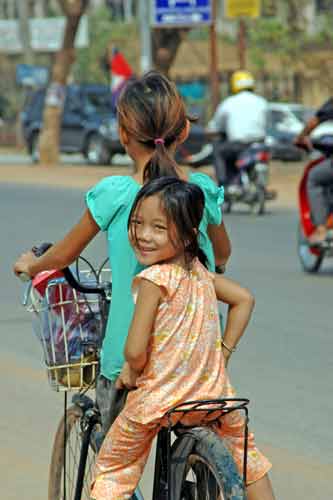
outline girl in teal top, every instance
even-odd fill
[[[200,237],[201,245],[209,261],[209,266],[213,270],[216,264],[224,264],[230,255],[230,243],[223,224],[220,207],[223,201],[223,188],[218,188],[206,174],[194,173],[187,176],[186,172],[176,164],[173,158],[177,145],[186,140],[190,127],[184,104],[175,87],[167,78],[156,72],[150,72],[138,80],[134,80],[127,85],[118,102],[119,135],[126,152],[135,161],[134,173],[130,176],[116,176],[105,178],[86,194],[87,208],[81,219],[63,239],[55,244],[42,256],[37,258],[31,252],[21,255],[14,267],[15,274],[26,273],[33,277],[42,270],[61,269],[71,264],[100,230],[107,232],[108,250],[112,272],[113,289],[111,308],[101,358],[101,375],[97,382],[97,396],[105,431],[115,416],[110,417],[111,400],[114,396],[114,382],[121,370],[123,362],[123,350],[134,306],[131,291],[132,278],[140,269],[128,241],[127,228],[127,220],[132,203],[141,185],[155,178],[163,176],[175,176],[195,183],[201,187],[205,196],[205,207],[200,229]],[[99,387],[107,388],[107,392],[100,391]]]

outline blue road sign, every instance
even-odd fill
[[[191,26],[201,24],[211,24],[212,20],[212,10],[211,6],[212,2],[211,0],[189,0],[185,1],[169,0],[152,0],[152,25],[157,27],[180,26]]]

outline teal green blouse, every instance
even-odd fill
[[[124,361],[123,350],[134,309],[134,304],[131,289],[133,277],[141,271],[142,267],[138,262],[128,240],[127,223],[130,210],[135,197],[141,186],[130,176],[110,176],[102,180],[86,194],[86,203],[94,219],[102,231],[107,232],[108,253],[112,274],[112,298],[106,331],[101,354],[101,373],[110,380],[115,380],[120,372]],[[203,216],[200,226],[200,246],[207,256],[209,269],[213,271],[215,267],[213,249],[207,233],[207,226],[211,224],[218,225],[222,220],[221,206],[224,198],[222,187],[218,187],[208,175],[201,173],[191,173],[188,180],[198,185],[205,194],[205,207]]]

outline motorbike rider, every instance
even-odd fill
[[[332,159],[327,159],[316,166],[310,171],[307,182],[307,191],[311,210],[311,214],[313,222],[316,227],[315,231],[308,238],[310,243],[321,243],[327,238],[327,229],[326,224],[329,213],[328,201],[325,195],[325,189],[333,184],[333,170]],[[308,120],[304,128],[295,140],[295,144],[310,150],[312,149],[312,145],[310,137],[310,133],[320,124],[328,120],[333,120],[333,96],[318,109],[313,117]]]
[[[262,97],[258,95],[254,92],[255,86],[255,81],[253,76],[249,71],[238,70],[233,73],[230,82],[232,95],[221,102],[217,108],[213,117],[208,124],[208,132],[223,133],[226,139],[224,142],[219,139],[213,139],[214,155],[214,162],[217,180],[219,184],[229,184],[235,174],[235,162],[240,153],[246,149],[252,142],[263,142],[266,135],[266,131],[267,101]]]

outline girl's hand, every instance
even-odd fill
[[[31,274],[30,268],[37,259],[37,258],[32,251],[29,251],[29,252],[22,254],[18,259],[14,265],[14,273],[18,276],[22,273],[28,274],[31,277],[33,277],[32,272]]]
[[[116,381],[115,385],[116,389],[121,389],[126,388],[130,390],[136,388],[136,381],[139,374],[134,370],[132,369],[128,363],[129,362],[125,362],[121,372],[119,376]]]

